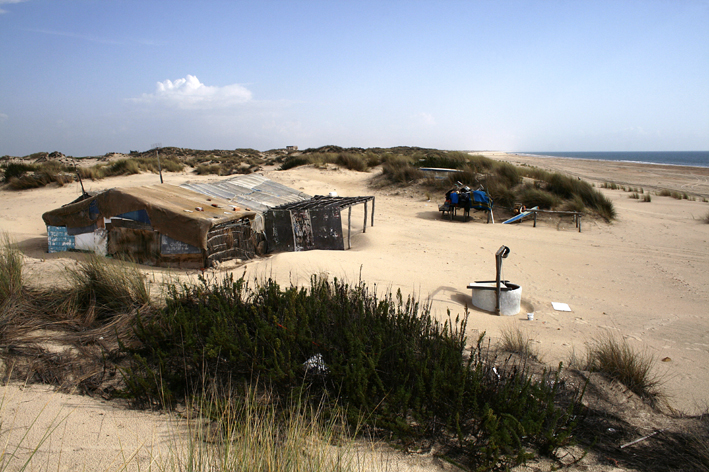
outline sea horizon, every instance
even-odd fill
[[[688,166],[695,167],[709,167],[709,151],[598,151],[587,151],[581,152],[577,151],[557,152],[521,151],[512,151],[516,154],[560,158],[597,160],[662,165]]]

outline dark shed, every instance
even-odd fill
[[[264,215],[265,233],[269,252],[280,251],[299,251],[317,249],[324,249],[343,250],[351,247],[351,207],[358,204],[364,204],[364,221],[363,232],[366,232],[368,213],[368,202],[371,202],[371,225],[374,225],[374,214],[375,196],[346,197],[324,196],[315,196],[311,199],[306,201],[285,204],[268,210]],[[343,209],[348,209],[347,218],[347,240],[345,243],[342,216]]]

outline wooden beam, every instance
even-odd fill
[[[363,233],[366,233],[367,221],[367,202],[365,199],[364,204],[364,218],[363,229]]]

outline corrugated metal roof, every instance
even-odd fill
[[[264,212],[270,208],[289,203],[293,203],[311,199],[311,196],[299,191],[273,181],[259,174],[250,174],[233,177],[225,180],[206,183],[186,183],[180,186],[205,195],[226,199],[239,206],[253,211]]]

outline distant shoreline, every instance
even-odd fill
[[[507,161],[521,165],[529,165],[567,174],[593,182],[614,182],[618,184],[655,190],[667,189],[709,199],[709,166],[695,166],[659,163],[651,163],[596,159],[589,159],[574,157],[566,157],[497,151],[473,151],[472,154],[478,154],[494,159]]]
[[[563,152],[556,153],[536,152],[523,152],[508,152],[508,154],[531,156],[546,158],[575,159],[579,159],[604,162],[622,162],[636,164],[658,165],[709,168],[709,151],[676,151],[648,152]],[[660,157],[664,154],[669,156],[678,156],[681,161],[683,153],[685,158],[695,158],[706,159],[706,163],[670,162],[653,160],[631,159],[632,155],[637,155],[638,158],[644,157]],[[606,154],[608,158],[599,157]]]

